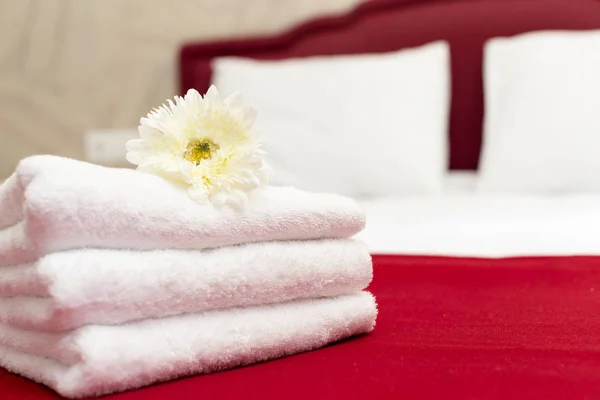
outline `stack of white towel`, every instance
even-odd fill
[[[193,202],[185,191],[158,177],[129,170],[111,169],[59,157],[37,156],[22,160],[14,174],[0,187],[0,366],[49,386],[67,397],[81,397],[120,391],[183,376],[234,367],[314,349],[347,337],[372,330],[377,312],[373,296],[363,291],[372,279],[372,261],[364,245],[350,238],[364,227],[364,214],[355,202],[335,195],[311,194],[290,188],[264,187],[254,192],[244,211],[220,210]]]

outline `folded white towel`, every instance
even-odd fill
[[[0,264],[16,264],[31,261],[51,252],[84,247],[109,248],[153,249],[163,248],[190,249],[207,248],[244,243],[277,240],[296,240],[351,237],[364,227],[364,213],[360,206],[352,200],[332,194],[313,194],[286,187],[263,187],[251,193],[247,207],[242,211],[216,209],[209,205],[202,205],[191,200],[185,188],[179,187],[160,177],[131,170],[107,168],[83,162],[52,156],[34,156],[21,161],[15,172],[0,188]]]
[[[326,297],[357,292],[365,288],[372,279],[372,261],[365,244],[349,239],[317,241],[265,242],[196,251],[182,250],[135,251],[82,249],[50,254],[31,264],[0,268],[0,321],[27,329],[56,331],[76,328],[88,324],[117,324],[134,320],[233,307],[276,303],[302,298]]]
[[[275,305],[217,311],[152,320],[118,326],[89,326],[63,333],[40,333],[16,330],[6,326],[0,326],[0,365],[13,372],[47,385],[66,397],[82,397],[120,391],[178,377],[235,367],[314,349],[347,337],[371,331],[374,326],[377,312],[373,297],[367,291],[356,294],[316,300],[305,300]]]

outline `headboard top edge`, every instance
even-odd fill
[[[286,30],[271,34],[263,34],[246,37],[228,38],[217,39],[205,42],[187,41],[183,42],[180,48],[180,59],[196,58],[205,54],[211,57],[223,55],[232,52],[249,53],[258,48],[262,50],[269,48],[275,49],[288,46],[296,41],[301,39],[307,35],[317,33],[324,30],[335,29],[351,25],[369,14],[383,12],[391,8],[396,9],[400,6],[412,6],[422,4],[426,2],[439,2],[439,0],[371,0],[360,3],[347,11],[337,14],[320,16],[314,19],[302,22]],[[458,1],[473,1],[471,0],[454,0]]]

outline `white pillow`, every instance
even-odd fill
[[[548,31],[525,34],[511,38],[496,38],[489,41],[485,48],[485,108],[484,143],[480,165],[479,190],[487,192],[517,192],[548,193],[600,191],[600,31]]]
[[[349,196],[441,193],[447,166],[447,132],[449,105],[449,48],[446,42],[436,42],[418,48],[389,53],[364,55],[325,56],[274,61],[262,61],[238,58],[221,58],[213,61],[213,82],[222,94],[241,92],[246,102],[258,109],[257,127],[263,138],[268,161],[274,171],[274,184],[296,186],[305,190],[335,192]]]

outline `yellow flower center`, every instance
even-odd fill
[[[202,160],[210,159],[214,151],[218,150],[220,146],[210,139],[206,138],[194,138],[189,140],[184,153],[184,159],[194,164],[195,165],[199,165]]]

